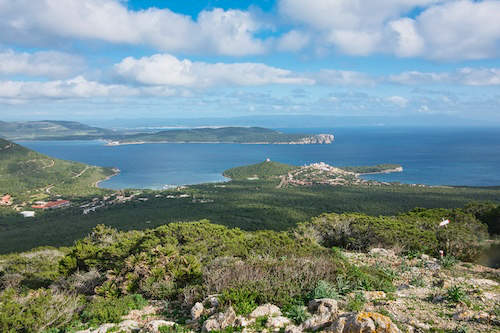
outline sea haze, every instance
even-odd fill
[[[222,172],[226,169],[237,166],[261,162],[267,158],[278,162],[301,165],[320,161],[337,166],[373,165],[383,163],[395,163],[403,165],[404,172],[388,174],[368,175],[364,178],[386,181],[435,185],[452,185],[485,186],[500,185],[500,130],[490,128],[407,128],[361,127],[359,128],[315,129],[287,129],[282,131],[298,133],[334,133],[336,142],[330,145],[251,145],[229,144],[146,144],[140,145],[106,146],[101,141],[43,141],[19,142],[30,148],[53,157],[82,162],[94,165],[118,167],[121,171],[119,175],[101,183],[102,187],[117,189],[128,188],[146,188],[159,189],[169,185],[176,185],[223,181]]]

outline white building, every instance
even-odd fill
[[[33,211],[23,211],[19,213],[22,215],[26,218],[31,217],[35,217],[35,212]]]

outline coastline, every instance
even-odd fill
[[[379,174],[383,174],[399,172],[403,172],[404,170],[402,166],[400,167],[395,168],[391,169],[387,169],[382,171],[373,172],[361,173],[357,173],[358,176],[368,175]]]
[[[236,144],[259,145],[312,145],[319,144],[317,145],[327,144],[331,144],[334,142],[326,143],[316,143],[294,142],[246,142],[224,141],[215,141],[211,142],[203,141],[148,141],[126,142],[108,142],[107,140],[106,146],[120,146],[131,145],[154,144]]]
[[[115,172],[111,175],[94,183],[94,187],[99,188],[101,189],[100,184],[101,183],[110,179],[113,177],[118,176],[116,175],[120,174],[121,170],[117,168],[112,168],[112,171]]]

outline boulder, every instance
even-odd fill
[[[395,255],[394,251],[385,249],[383,248],[374,248],[370,250],[369,253],[374,256],[382,256],[386,257],[391,256],[395,256]]]
[[[366,300],[369,301],[386,298],[386,296],[385,292],[381,291],[364,291],[364,293],[363,293]]]
[[[281,316],[282,314],[280,309],[276,306],[268,303],[260,306],[255,309],[249,316],[249,317],[254,319],[260,317],[266,317]]]
[[[289,325],[291,321],[287,318],[282,316],[279,316],[275,317],[271,317],[267,319],[266,326],[272,331],[278,331],[282,328],[284,328]]]
[[[108,330],[116,326],[115,324],[107,323],[108,324],[104,324],[98,327],[96,330],[92,331],[92,333],[107,333]]]
[[[203,313],[205,309],[202,303],[201,302],[197,302],[191,309],[191,316],[192,320],[199,320]]]
[[[358,313],[348,313],[340,316],[327,330],[328,332],[339,333],[400,333],[400,331],[390,318],[375,312],[362,312]]]
[[[242,316],[237,316],[235,321],[234,325],[238,327],[246,327],[254,323],[255,321],[255,319],[246,318]]]
[[[140,328],[140,327],[139,323],[133,320],[126,320],[124,321],[123,321],[118,324],[119,328],[119,331],[128,332],[139,332]]]
[[[294,325],[288,325],[285,330],[285,333],[301,333],[303,332],[301,328]]]
[[[153,333],[159,333],[159,328],[165,326],[169,327],[173,327],[175,326],[175,322],[162,320],[151,320],[145,324],[142,330],[142,332]]]
[[[232,327],[236,320],[236,314],[233,308],[229,307],[224,313],[218,313],[212,316],[203,323],[202,332],[207,332],[215,330],[222,330],[228,327]]]
[[[328,314],[333,315],[337,313],[338,311],[338,304],[336,300],[334,299],[327,298],[324,298],[320,299],[314,299],[309,302],[308,306],[308,310],[312,313],[316,313],[321,315]]]

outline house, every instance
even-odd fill
[[[12,203],[12,199],[11,195],[7,194],[5,194],[5,195],[1,197],[0,201],[0,205],[11,205]]]
[[[53,201],[45,203],[46,204],[37,205],[33,205],[32,208],[39,209],[55,209],[69,206],[71,201],[59,199],[57,201]]]
[[[25,217],[25,218],[34,217],[35,217],[35,212],[33,211],[23,211],[19,213]]]

